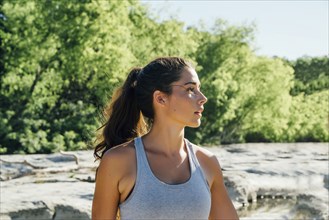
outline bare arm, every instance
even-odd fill
[[[119,201],[120,194],[118,188],[119,179],[118,172],[118,158],[117,158],[109,152],[107,152],[102,159],[99,166],[97,173],[95,189],[93,202],[92,207],[92,220],[105,219],[116,219],[118,209]]]
[[[235,209],[227,192],[224,182],[221,170],[221,168],[217,159],[214,155],[212,159],[213,161],[214,176],[213,181],[211,187],[211,209],[209,217],[209,219],[225,219],[234,220],[239,219],[239,218]]]
[[[210,187],[211,195],[211,208],[210,212],[209,219],[224,220],[224,219],[229,220],[235,220],[239,219],[239,218],[225,187],[220,165],[215,155],[209,151],[203,148],[194,145],[196,151],[196,155],[205,174],[207,179],[207,181]]]

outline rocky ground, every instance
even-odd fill
[[[229,145],[207,148],[217,156],[221,164],[225,181],[227,188],[241,219],[329,219],[329,180],[328,171],[329,143],[323,143],[263,144],[248,144]],[[91,151],[77,151],[72,156],[58,153],[47,155],[1,155],[0,192],[0,219],[51,219],[55,220],[64,219],[91,219],[91,205],[94,188],[94,175],[97,164],[94,159]]]

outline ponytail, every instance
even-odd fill
[[[116,90],[113,96],[109,106],[104,110],[103,115],[106,120],[106,122],[98,129],[99,133],[98,137],[96,139],[96,146],[94,151],[94,155],[96,159],[101,159],[106,151],[115,146],[126,142],[138,136],[144,135],[147,131],[147,125],[139,108],[136,97],[135,87],[137,83],[137,78],[142,69],[140,68],[133,68],[130,72],[123,86]]]
[[[94,152],[95,159],[101,159],[106,151],[115,146],[131,140],[138,136],[141,136],[147,133],[148,129],[148,125],[152,126],[155,114],[153,106],[153,93],[157,90],[161,91],[169,95],[172,93],[171,84],[178,81],[184,68],[192,68],[191,64],[182,58],[176,57],[161,57],[152,61],[143,68],[135,68],[131,70],[123,86],[116,91],[110,103],[103,113],[105,121],[102,126],[98,129],[98,134],[96,140],[96,146]],[[147,124],[144,120],[144,115],[147,119]]]

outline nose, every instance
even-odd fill
[[[199,104],[202,105],[206,103],[208,99],[207,98],[200,90],[200,96],[201,94],[200,98],[201,97],[199,100]]]

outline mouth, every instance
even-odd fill
[[[203,115],[199,112],[195,112],[194,114],[200,117]]]
[[[202,114],[203,108],[202,110],[194,112],[194,114],[199,115],[197,116],[202,116]]]

